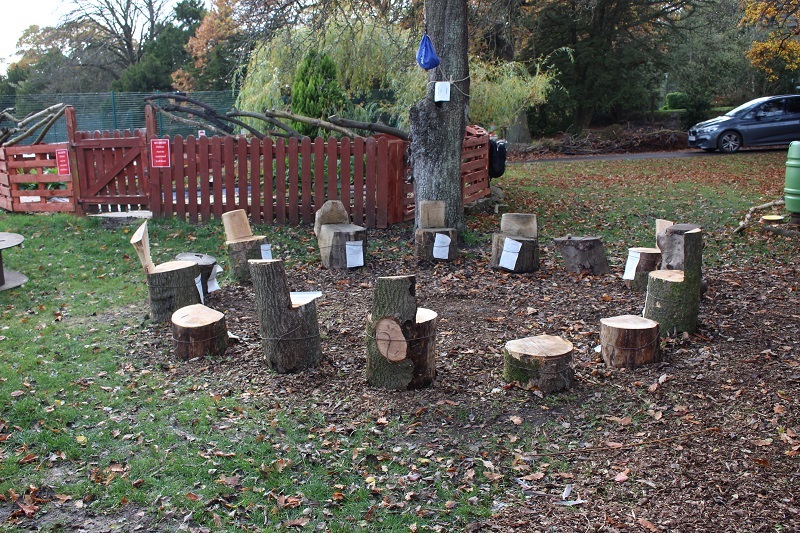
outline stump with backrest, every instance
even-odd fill
[[[185,306],[200,303],[201,298],[196,279],[200,277],[200,271],[196,262],[183,260],[169,261],[159,265],[154,265],[150,253],[149,238],[147,222],[144,222],[133,235],[130,241],[135,249],[146,274],[151,313],[151,317],[154,322],[164,322],[170,320],[173,312]]]
[[[363,266],[366,262],[367,240],[366,228],[350,223],[350,217],[342,202],[338,200],[330,200],[325,202],[315,214],[314,232],[317,237],[321,260],[323,267],[330,269],[345,269]]]
[[[253,235],[245,210],[240,209],[223,213],[222,220],[226,235],[226,246],[228,251],[231,275],[239,282],[245,282],[250,280],[250,271],[248,263],[249,259],[263,259],[262,246],[267,244],[267,236]]]
[[[516,273],[535,272],[539,267],[538,224],[536,215],[523,213],[504,213],[501,218],[500,233],[493,233],[492,248],[490,264],[491,268],[501,269]]]
[[[450,261],[458,258],[457,233],[455,228],[445,228],[445,203],[441,201],[420,201],[418,208],[420,212],[419,221],[419,228],[415,230],[414,239],[414,255],[418,261]]]

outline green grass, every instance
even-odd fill
[[[23,271],[31,280],[22,287],[0,293],[0,416],[3,422],[0,468],[0,494],[7,498],[46,485],[97,513],[120,511],[129,505],[139,506],[151,517],[169,524],[191,513],[193,523],[213,529],[276,528],[285,520],[308,521],[309,528],[323,521],[331,531],[408,531],[412,525],[461,527],[490,514],[499,485],[484,478],[490,469],[478,460],[474,465],[475,484],[448,475],[448,467],[477,453],[469,449],[475,435],[466,433],[457,450],[429,454],[424,446],[411,449],[403,445],[411,419],[391,419],[377,435],[364,420],[354,419],[351,427],[333,426],[306,404],[286,407],[259,404],[246,394],[224,390],[208,375],[173,380],[166,368],[148,368],[127,356],[144,343],[164,350],[164,341],[131,334],[141,328],[141,307],[148,297],[141,268],[129,241],[134,227],[106,231],[97,219],[57,215],[0,215],[0,230],[24,234],[25,246],[4,252],[5,267]],[[725,263],[733,253],[758,258],[795,252],[795,241],[729,235],[749,206],[781,196],[784,153],[682,160],[558,163],[512,166],[500,182],[512,211],[537,212],[543,242],[561,235],[599,234],[618,255],[626,246],[652,244],[654,218],[697,223],[706,228],[709,263]],[[181,251],[203,251],[226,261],[222,224],[193,225],[173,220],[155,220],[149,226],[154,263],[168,260]],[[273,244],[274,253],[291,265],[318,261],[311,229],[257,227]],[[479,247],[499,225],[499,214],[470,217],[467,244]],[[406,248],[394,238],[371,240],[371,253],[401,255]],[[441,408],[442,418],[457,427],[470,418],[465,406]],[[541,401],[543,412],[569,406],[575,398],[566,394]],[[548,441],[542,432],[526,424],[519,433],[536,435],[542,446]],[[554,460],[548,471],[568,471],[570,464]],[[504,490],[518,490],[506,475]],[[495,441],[498,450],[510,444]]]

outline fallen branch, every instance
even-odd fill
[[[792,230],[787,229],[774,226],[764,225],[761,229],[762,231],[771,233],[787,237],[800,238],[800,231]]]
[[[30,115],[18,123],[16,128],[9,130],[0,139],[0,143],[4,146],[12,146],[31,136],[40,128],[43,128],[34,144],[40,143],[43,138],[55,123],[64,113],[66,108],[66,104],[58,104]],[[32,125],[30,125],[33,120],[42,119]],[[10,136],[19,133],[14,137]]]
[[[349,137],[361,137],[351,130],[320,119],[316,119],[279,110],[268,110],[264,111],[264,116],[280,119],[287,119],[325,129],[338,132]]]
[[[228,111],[225,116],[234,117],[240,116],[243,117],[255,118],[273,125],[283,130],[283,132],[278,132],[274,130],[267,130],[270,135],[284,137],[301,137],[301,134],[286,124],[272,117],[269,117],[263,114],[253,112],[239,111]]]
[[[328,120],[332,123],[339,126],[369,131],[375,133],[383,133],[394,136],[406,141],[410,139],[409,132],[380,123],[370,122],[363,122],[346,119],[334,116],[330,116]]]
[[[750,208],[745,216],[744,220],[740,222],[740,225],[731,233],[737,234],[744,230],[747,226],[751,224],[751,218],[754,212],[767,209],[776,206],[781,205],[785,205],[785,201],[782,199],[769,202],[761,205],[755,206]]]

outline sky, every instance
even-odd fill
[[[3,28],[0,32],[0,73],[5,73],[9,64],[18,59],[14,56],[16,49],[16,44],[25,29],[32,25],[47,26],[55,26],[71,3],[64,0],[4,0],[2,10]]]

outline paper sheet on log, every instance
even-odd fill
[[[223,272],[223,268],[220,265],[216,264],[213,269],[209,277],[207,284],[208,288],[207,289],[209,293],[213,292],[220,289],[220,287],[216,278],[218,274]]]
[[[272,260],[271,245],[272,244],[262,244],[261,247],[261,256],[262,260]]]
[[[346,256],[347,268],[360,267],[364,265],[363,246],[363,241],[346,241]]]
[[[508,270],[515,270],[516,264],[522,244],[521,242],[512,239],[506,238],[504,242],[503,250],[500,257],[499,266]]]
[[[296,307],[304,305],[322,296],[322,291],[305,291],[303,292],[290,292],[290,298],[292,305]]]
[[[195,284],[200,296],[201,304],[204,304],[204,298],[202,284],[202,277],[203,276],[199,275],[195,278]]]
[[[451,240],[449,236],[441,233],[437,233],[434,241],[432,253],[433,257],[437,259],[441,259],[445,260],[449,258],[449,251]]]
[[[622,279],[625,280],[633,280],[635,277],[636,268],[638,265],[641,255],[639,251],[629,250],[629,252],[626,264],[624,273]]]

